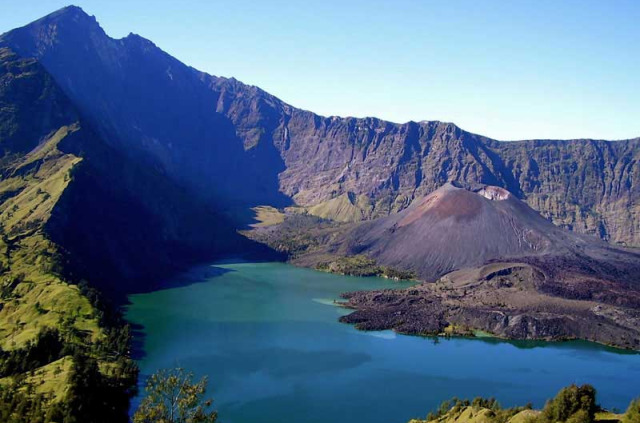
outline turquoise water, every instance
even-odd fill
[[[224,423],[334,423],[360,421],[371,423],[403,423],[414,417],[423,417],[445,399],[495,396],[504,406],[521,405],[531,401],[539,407],[562,387],[572,383],[591,383],[598,389],[600,402],[605,406],[625,409],[632,398],[640,395],[640,355],[620,352],[585,342],[548,343],[522,342],[501,342],[490,339],[435,339],[398,335],[391,331],[361,332],[336,320],[346,311],[332,304],[343,291],[397,287],[402,285],[385,279],[343,277],[277,263],[242,263],[238,264],[220,264],[198,268],[176,282],[179,287],[131,296],[126,318],[142,327],[139,339],[144,354],[139,361],[143,377],[160,368],[180,366],[209,377],[211,395]]]

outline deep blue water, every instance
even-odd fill
[[[391,331],[361,332],[336,320],[346,311],[331,303],[344,291],[403,286],[385,279],[344,277],[303,269],[280,263],[216,264],[196,269],[176,283],[179,287],[131,296],[126,318],[143,327],[141,339],[143,354],[139,361],[143,377],[160,368],[180,366],[210,378],[210,392],[223,423],[307,423],[311,422],[334,423],[360,421],[371,423],[403,423],[414,417],[423,417],[445,399],[495,396],[504,406],[521,405],[530,402],[540,407],[561,388],[572,383],[590,383],[597,388],[601,405],[625,409],[632,398],[640,395],[640,355],[621,352],[586,342],[545,343],[533,342],[506,342],[489,339],[435,339],[398,335]]]

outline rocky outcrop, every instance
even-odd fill
[[[631,290],[627,287],[611,287],[611,282],[600,276],[594,276],[601,283],[591,287],[595,295],[583,298],[558,293],[551,295],[540,289],[551,276],[539,268],[522,263],[494,263],[475,269],[467,269],[451,273],[432,284],[423,284],[410,289],[350,293],[343,296],[348,300],[346,306],[357,310],[341,318],[342,322],[355,324],[357,328],[364,330],[393,329],[403,333],[426,335],[471,335],[478,330],[503,338],[552,340],[585,339],[619,347],[640,350],[640,314],[637,309],[640,302],[640,292],[637,287]],[[618,304],[613,298],[623,296],[630,298],[630,303]],[[607,291],[615,295],[606,299],[599,298],[596,292]]]

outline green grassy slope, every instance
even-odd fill
[[[340,222],[357,222],[366,218],[370,213],[372,208],[367,197],[363,195],[357,197],[352,193],[346,193],[339,196],[313,206],[307,208],[310,214],[326,219],[334,220]]]
[[[0,193],[14,193],[0,205],[0,223],[3,233],[0,241],[3,263],[3,306],[0,312],[0,346],[5,350],[24,346],[35,338],[42,327],[57,327],[63,319],[73,318],[73,329],[87,333],[93,341],[101,335],[89,301],[81,295],[77,287],[66,284],[56,272],[59,254],[58,247],[47,239],[42,230],[49,217],[54,206],[69,183],[71,170],[81,160],[75,156],[63,154],[56,149],[57,142],[75,128],[62,127],[43,143],[42,147],[19,161],[8,170],[9,174],[0,183]]]
[[[114,314],[108,312],[92,289],[72,283],[65,275],[66,251],[50,238],[47,227],[64,193],[74,181],[74,173],[83,158],[60,150],[61,142],[83,131],[76,114],[47,74],[35,61],[22,59],[6,49],[0,49],[0,354],[0,421],[56,421],[65,422],[78,421],[89,407],[112,421],[126,419],[127,394],[135,382],[136,370],[128,357],[128,331]],[[91,392],[107,393],[113,399],[111,404],[91,399]]]

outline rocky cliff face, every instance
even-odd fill
[[[345,194],[352,194],[366,218],[383,216],[400,210],[449,181],[455,181],[470,189],[482,184],[497,185],[508,189],[554,223],[579,232],[593,234],[611,242],[629,245],[640,245],[640,139],[616,142],[588,140],[499,142],[466,132],[452,124],[433,122],[394,124],[375,119],[325,118],[306,112],[288,109],[285,105],[279,125],[274,129],[271,141],[278,147],[286,168],[279,176],[280,188],[298,204],[310,206],[325,202]],[[234,122],[238,119],[231,108],[226,111]],[[259,110],[259,101],[249,110]],[[363,206],[362,195],[368,199]]]
[[[406,208],[415,199],[428,194],[450,180],[468,187],[484,184],[505,187],[555,223],[580,232],[593,234],[616,243],[640,246],[640,139],[614,142],[589,140],[500,142],[464,131],[451,123],[425,122],[397,124],[373,118],[324,117],[292,107],[258,88],[234,80],[207,75],[182,64],[143,38],[134,34],[119,40],[110,39],[93,19],[78,8],[70,7],[4,35],[1,42],[26,57],[37,57],[102,135],[128,155],[151,163],[207,198],[251,204],[318,206],[337,197],[358,199],[346,204],[340,200],[341,216],[379,217]],[[332,204],[318,208],[325,214],[331,212]]]
[[[606,240],[627,245],[640,245],[640,139],[620,141],[586,140],[541,140],[501,142],[467,132],[450,123],[436,122],[412,122],[397,124],[373,118],[358,119],[354,118],[324,117],[292,107],[259,89],[241,84],[237,81],[207,76],[211,89],[220,94],[216,110],[231,120],[247,152],[274,145],[284,163],[284,169],[278,176],[280,189],[297,203],[306,206],[318,205],[346,195],[356,198],[352,203],[365,218],[379,217],[405,208],[414,200],[430,193],[449,181],[455,181],[470,188],[483,184],[496,185],[508,189],[554,223],[582,233],[594,234]]]
[[[614,142],[590,140],[558,141],[528,141],[495,144],[493,150],[500,155],[527,203],[557,224],[579,232],[595,234],[606,240],[629,245],[640,245],[640,139]]]

